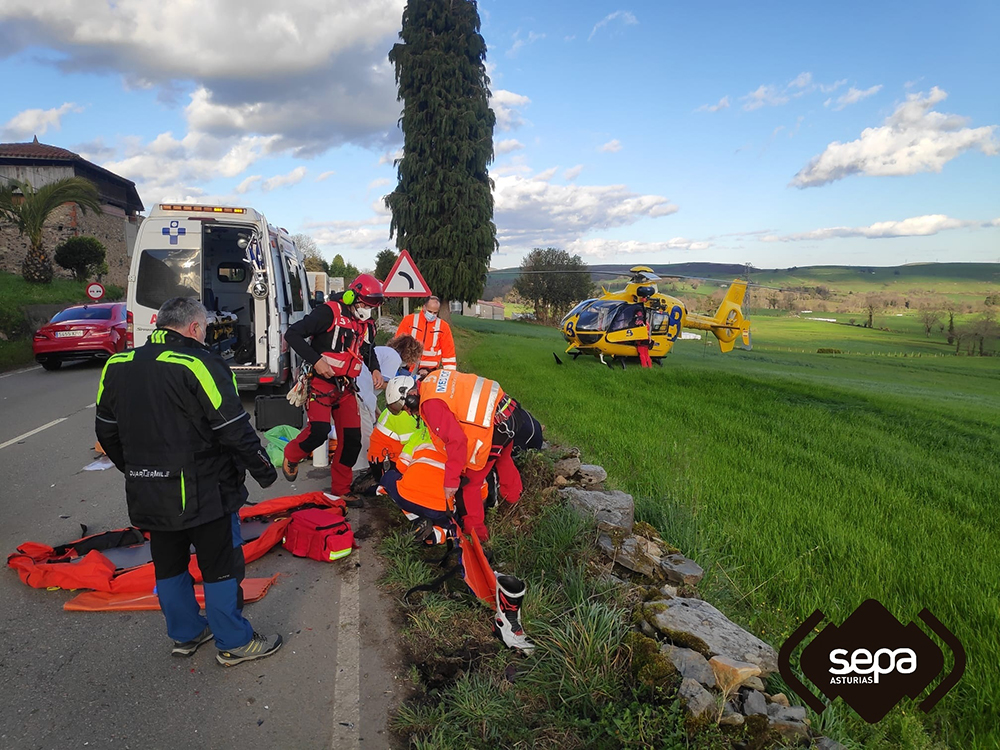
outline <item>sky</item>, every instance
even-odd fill
[[[481,0],[479,4],[496,125],[494,136],[495,221],[500,245],[491,266],[514,267],[532,247],[559,247],[592,263],[728,262],[772,268],[822,264],[881,265],[937,261],[1000,262],[1000,2],[714,2],[562,0]],[[393,189],[402,141],[394,75],[386,54],[398,37],[405,0],[179,0],[0,0],[0,56],[5,74],[0,103],[0,142],[39,141],[67,148],[135,182],[146,209],[163,200],[255,207],[273,224],[314,237],[327,259],[338,253],[360,267],[372,267],[378,250],[394,246],[382,197]]]

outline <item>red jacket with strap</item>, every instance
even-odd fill
[[[323,356],[333,368],[336,377],[356,378],[361,372],[362,363],[366,364],[372,373],[381,370],[372,343],[374,336],[374,322],[361,320],[355,317],[350,307],[341,301],[342,294],[338,294],[327,302],[314,308],[306,317],[290,325],[285,334],[285,339],[294,351],[311,364],[315,364]]]

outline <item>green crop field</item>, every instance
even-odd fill
[[[815,726],[853,747],[988,748],[1000,747],[1000,599],[998,595],[1000,510],[1000,358],[955,356],[939,334],[928,340],[916,326],[888,332],[785,317],[760,316],[754,320],[754,351],[721,355],[713,341],[680,341],[661,368],[612,370],[587,357],[572,362],[557,331],[528,324],[458,318],[455,323],[465,369],[496,379],[546,425],[549,439],[581,447],[586,460],[606,466],[613,485],[635,495],[637,514],[707,569],[700,591],[734,619],[779,647],[791,631],[817,608],[838,624],[868,597],[878,599],[905,624],[926,607],[957,634],[968,652],[968,669],[958,686],[928,715],[906,702],[878,725],[866,725],[839,701],[813,720]],[[839,356],[814,353],[820,346],[843,350]],[[565,364],[556,365],[552,352],[559,352]]]

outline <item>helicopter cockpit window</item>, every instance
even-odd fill
[[[585,300],[579,303],[562,318],[561,325],[565,325],[566,322],[589,305],[596,301],[596,297],[591,299]]]
[[[617,312],[608,330],[611,331],[618,331],[645,325],[646,318],[646,314],[641,304],[624,304]]]
[[[669,317],[666,312],[656,311],[651,312],[651,327],[654,334],[665,334],[667,330]]]
[[[620,300],[599,300],[580,313],[577,326],[577,330],[605,331],[617,312],[625,303]]]

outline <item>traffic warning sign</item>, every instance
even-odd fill
[[[395,264],[384,282],[384,296],[389,297],[426,297],[432,294],[430,288],[418,270],[408,251],[402,250]]]

